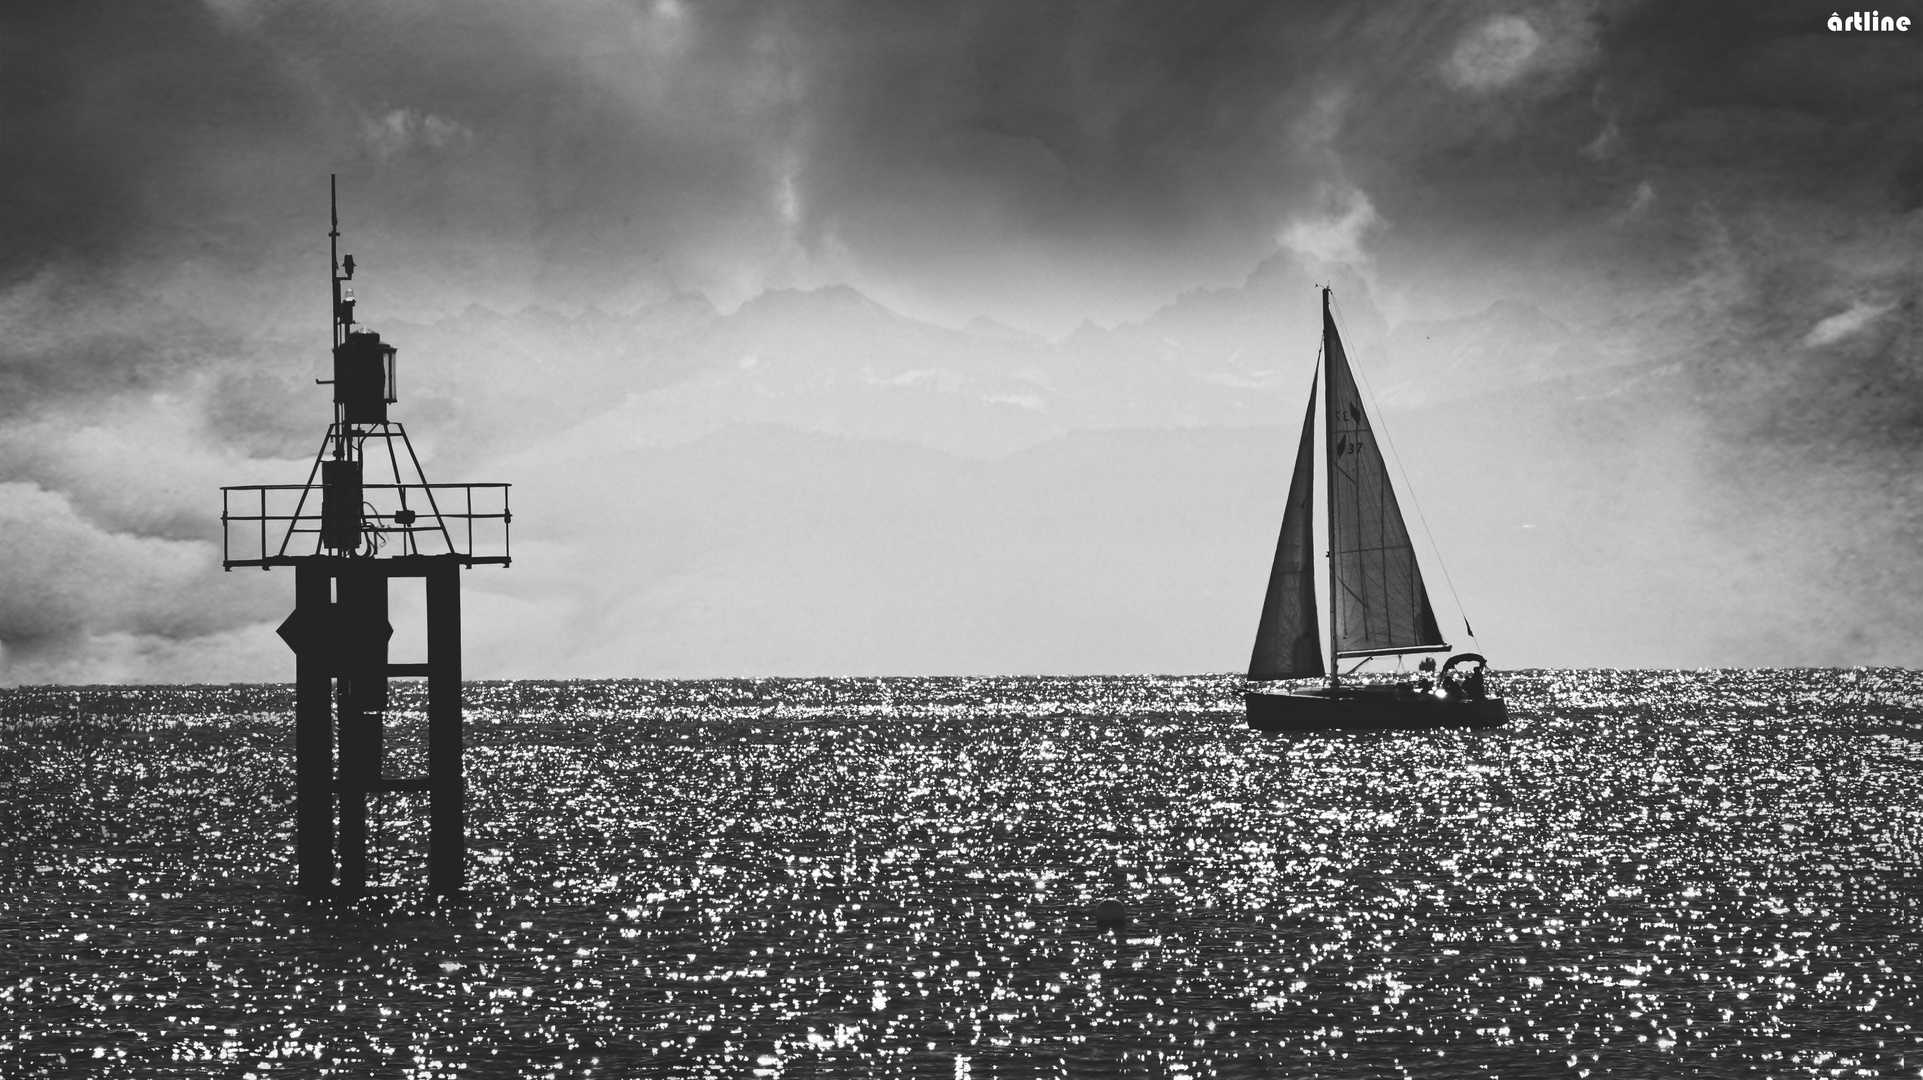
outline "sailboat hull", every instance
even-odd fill
[[[1481,729],[1502,726],[1508,719],[1506,704],[1500,697],[1477,700],[1447,700],[1424,694],[1395,695],[1376,692],[1322,693],[1245,693],[1249,728],[1269,732],[1313,732],[1339,730],[1415,730],[1452,728]]]

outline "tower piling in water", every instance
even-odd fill
[[[460,570],[478,565],[510,566],[508,483],[429,484],[403,426],[389,418],[387,407],[397,401],[397,349],[356,324],[352,255],[339,259],[337,206],[330,235],[333,313],[332,381],[334,415],[306,483],[223,487],[224,567],[294,568],[296,607],[277,631],[295,653],[296,862],[298,888],[311,894],[359,894],[372,879],[369,827],[370,798],[386,792],[424,792],[429,796],[427,888],[434,893],[458,892],[465,884],[465,781],[463,765]],[[426,775],[389,777],[385,758],[390,678],[426,680]],[[390,586],[395,579],[422,579],[426,614],[426,662],[393,663],[391,656]]]

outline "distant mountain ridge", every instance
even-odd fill
[[[387,323],[388,336],[402,351],[412,414],[464,429],[485,428],[491,452],[544,442],[563,456],[616,440],[636,445],[672,445],[735,424],[772,424],[808,432],[908,442],[966,456],[997,456],[1077,430],[1277,425],[1306,391],[1319,338],[1318,281],[1333,281],[1349,338],[1375,393],[1389,409],[1417,407],[1592,370],[1605,362],[1565,326],[1526,304],[1507,300],[1471,317],[1388,326],[1360,277],[1343,266],[1308,267],[1279,254],[1256,267],[1241,286],[1186,292],[1139,322],[1080,329],[1055,342],[984,318],[955,329],[901,315],[848,286],[769,290],[725,314],[697,294],[681,294],[620,315],[592,309],[571,316],[533,307],[508,316],[476,307],[430,323]],[[551,376],[542,395],[499,389],[524,386],[529,369]],[[467,433],[448,433],[447,445],[474,445]]]

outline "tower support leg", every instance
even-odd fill
[[[331,890],[334,877],[334,812],[335,794],[332,683],[332,666],[327,655],[315,649],[297,653],[295,718],[296,840],[297,884],[302,893],[321,894]],[[304,561],[296,569],[296,611],[303,617],[325,625],[331,610],[332,575],[328,567],[319,561]]]
[[[368,815],[370,793],[379,789],[382,777],[383,732],[388,634],[387,610],[388,578],[384,568],[368,560],[342,560],[338,572],[339,624],[343,659],[338,686],[341,890],[353,895],[364,891],[370,876]]]
[[[439,894],[458,893],[465,885],[463,726],[461,694],[461,623],[459,564],[455,556],[437,557],[426,575],[428,678],[428,763],[431,798],[429,850],[429,891]]]

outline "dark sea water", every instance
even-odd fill
[[[1177,1077],[1882,1076],[1923,1074],[1923,674],[1880,671],[1530,672],[1498,676],[1516,719],[1502,731],[1285,738],[1247,732],[1231,677],[470,684],[470,893],[439,905],[421,895],[424,801],[412,794],[381,796],[376,853],[390,890],[348,905],[291,893],[291,694],[286,688],[21,688],[0,694],[0,1076],[676,1076]],[[1093,926],[1087,909],[1102,896],[1126,900],[1134,919],[1118,932]],[[400,695],[396,716],[404,775],[421,702]]]

